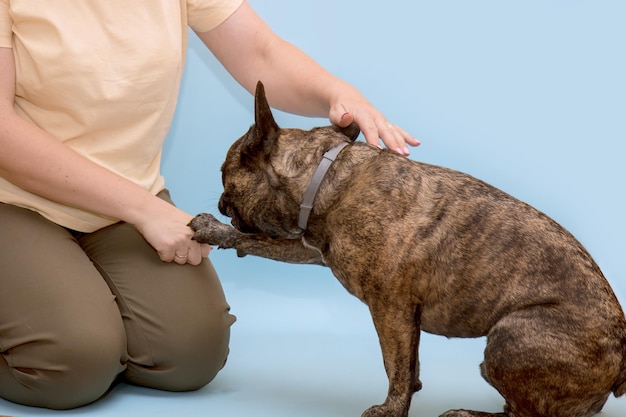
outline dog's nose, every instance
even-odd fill
[[[222,195],[219,200],[218,203],[218,210],[219,210],[221,214],[226,215],[225,211],[225,207],[224,196]]]
[[[219,200],[218,205],[218,209],[220,212],[222,214],[229,217],[232,217],[232,214],[229,209],[232,206],[227,198],[223,193]]]

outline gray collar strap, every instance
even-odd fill
[[[322,181],[324,178],[328,170],[342,149],[349,144],[346,142],[342,142],[324,153],[323,157],[314,173],[308,186],[304,194],[303,200],[300,206],[300,209],[298,225],[304,231],[307,227],[309,216],[312,210],[314,201]]]

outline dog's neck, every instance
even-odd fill
[[[315,171],[305,191],[301,205],[299,214],[298,225],[303,232],[307,229],[308,221],[310,214],[312,210],[314,201],[320,186],[328,170],[342,149],[350,144],[347,142],[341,142],[324,153],[323,157]]]

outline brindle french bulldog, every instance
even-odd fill
[[[291,263],[307,263],[328,266],[347,290],[368,305],[380,340],[389,387],[385,402],[365,410],[363,417],[407,417],[413,392],[420,390],[418,351],[420,330],[449,337],[488,337],[480,373],[507,400],[502,414],[451,409],[443,417],[584,417],[599,413],[611,392],[617,397],[626,394],[626,319],[613,291],[588,253],[573,236],[541,212],[495,188],[468,175],[451,170],[410,160],[393,152],[354,141],[360,130],[354,125],[344,129],[333,126],[303,130],[278,128],[266,100],[262,83],[258,83],[255,104],[255,124],[229,150],[222,168],[224,189],[218,210],[231,218],[233,227],[220,223],[212,215],[200,214],[191,223],[197,241],[234,249],[242,256],[250,254]]]

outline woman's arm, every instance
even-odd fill
[[[308,116],[322,117],[328,116],[332,123],[345,127],[354,121],[359,125],[367,141],[377,146],[381,137],[387,147],[403,154],[408,154],[407,144],[417,146],[419,142],[401,128],[390,124],[381,112],[373,107],[359,91],[349,84],[332,75],[299,49],[277,36],[244,1],[238,10],[223,23],[211,31],[197,34],[231,74],[242,86],[252,93],[258,80],[262,81],[268,94],[268,99],[272,106],[282,110]]]
[[[0,150],[0,176],[25,190],[51,200],[125,221],[134,225],[158,252],[163,261],[175,261],[175,250],[180,254],[189,252],[189,263],[199,263],[202,256],[208,254],[209,247],[190,240],[193,233],[186,225],[193,217],[178,209],[131,182],[83,157],[33,124],[17,115],[14,109],[15,89],[15,63],[12,49],[0,47]]]

